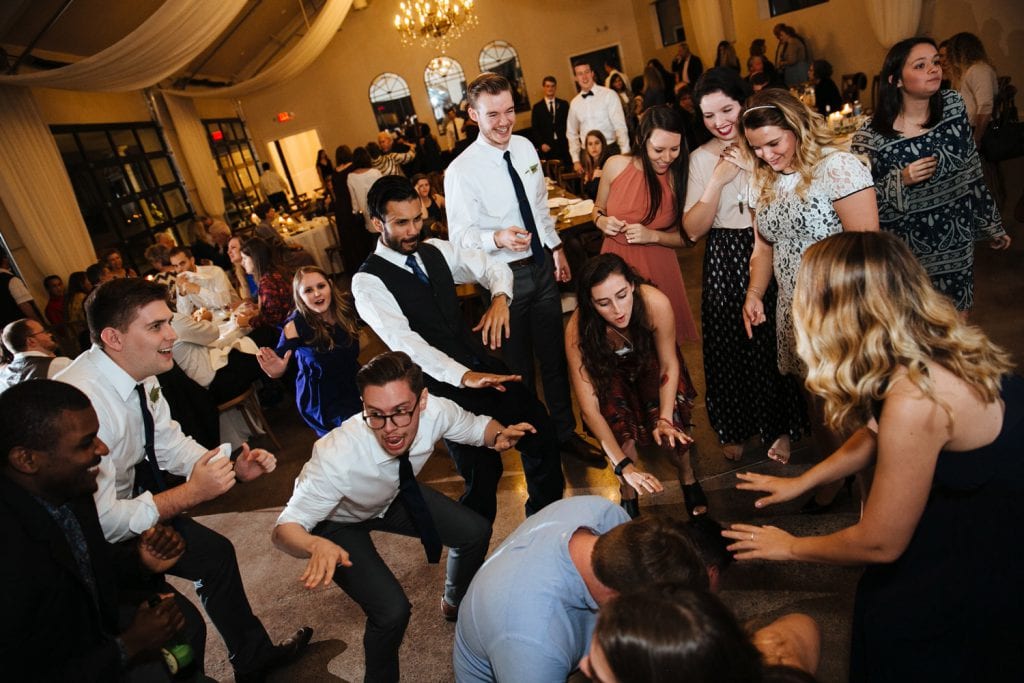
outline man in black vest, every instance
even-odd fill
[[[548,75],[543,80],[542,87],[545,98],[534,105],[531,115],[531,125],[534,141],[540,158],[545,160],[550,159],[560,160],[567,171],[571,164],[566,133],[569,102],[556,97],[557,82],[554,76]]]
[[[484,252],[458,248],[446,241],[421,239],[422,218],[416,193],[409,180],[398,176],[386,176],[373,183],[367,201],[373,223],[382,231],[376,249],[353,278],[352,290],[359,315],[393,351],[404,351],[424,370],[429,393],[452,400],[466,410],[479,415],[489,415],[503,424],[529,422],[538,430],[519,441],[528,493],[526,511],[529,515],[561,497],[564,484],[554,426],[544,406],[501,361],[488,354],[486,346],[496,350],[509,332],[509,303],[513,276],[508,266],[490,259]],[[467,485],[460,501],[492,522],[496,514],[496,489],[503,468],[499,455],[493,450],[448,442],[448,449]],[[492,293],[492,304],[472,331],[464,321],[454,286],[477,281]]]
[[[12,272],[10,258],[4,250],[0,248],[0,328],[15,320],[25,317],[35,320],[40,320],[35,307],[34,302],[23,281]]]
[[[0,370],[0,392],[9,387],[29,379],[45,379],[52,378],[71,363],[71,359],[64,357],[57,357],[58,344],[52,333],[34,319],[22,318],[10,323],[3,328],[2,339],[4,346],[13,356],[13,360]]]

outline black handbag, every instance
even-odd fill
[[[992,122],[988,127],[982,137],[979,146],[979,153],[987,160],[993,162],[999,162],[1018,157],[1024,156],[1024,121],[1009,121]]]
[[[998,162],[1024,156],[1024,124],[1018,120],[1018,113],[1014,103],[1016,88],[1010,82],[1010,76],[998,78],[998,88],[993,109],[993,118],[980,140],[979,151],[983,158],[991,162]]]

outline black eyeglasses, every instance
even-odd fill
[[[407,426],[411,423],[415,410],[407,410],[405,411],[399,411],[389,414],[363,414],[362,418],[369,427],[374,430],[379,430],[384,428],[389,418],[393,425],[399,428]]]

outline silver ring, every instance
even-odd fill
[[[755,539],[755,534],[752,532],[751,531],[750,537],[750,541],[754,541]]]

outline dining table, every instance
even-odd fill
[[[329,273],[334,270],[327,252],[327,248],[337,246],[337,234],[329,219],[324,216],[318,216],[309,220],[294,224],[288,223],[278,228],[279,232],[286,241],[304,248],[306,252],[310,254],[317,266]]]

